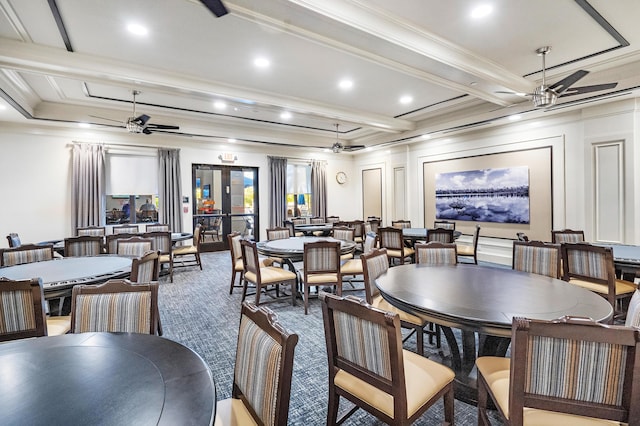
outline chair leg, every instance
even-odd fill
[[[478,377],[477,384],[477,400],[478,420],[477,424],[480,426],[486,426],[490,424],[487,413],[487,403],[488,393],[484,381],[483,377]]]
[[[444,410],[445,420],[446,424],[450,425],[454,425],[454,392],[453,383],[450,383],[447,392],[443,395]]]
[[[196,252],[195,256],[198,264],[200,268],[200,270],[203,270],[200,256],[199,252]]]
[[[262,288],[260,285],[256,284],[256,290],[255,305],[258,306],[259,306],[260,301],[260,297],[262,289]]]
[[[296,306],[296,301],[297,285],[295,280],[292,280],[290,286],[291,284],[292,306]]]
[[[309,293],[309,287],[305,282],[304,289],[304,297],[305,315],[309,314],[308,313],[308,309]]]
[[[232,271],[231,278],[230,286],[229,290],[229,294],[232,294],[235,283],[237,273],[234,268]],[[240,282],[242,282],[242,278],[241,277]]]
[[[424,355],[424,329],[422,328],[418,328],[420,329],[416,329],[416,339],[417,353],[422,356]]]
[[[243,301],[245,300],[248,286],[248,282],[245,278],[243,281],[243,289],[242,293],[241,302],[245,302]]]
[[[327,419],[327,426],[332,426],[337,424],[337,419],[339,404],[339,397],[333,388],[334,385],[331,382],[330,386],[328,402]]]

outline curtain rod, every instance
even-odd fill
[[[317,160],[305,158],[293,157],[289,157],[287,156],[283,158],[286,158],[291,160],[295,160],[307,162],[311,163],[313,161],[319,161],[317,162],[327,163],[327,160]]]
[[[108,148],[111,147],[123,147],[142,148],[153,149],[155,150],[160,149],[175,150],[180,151],[180,148],[167,148],[158,146],[142,145],[123,143],[106,143],[100,142],[96,143],[92,142],[83,142],[75,141],[71,144],[66,145],[69,146],[73,146],[73,144],[93,144],[102,145]]]

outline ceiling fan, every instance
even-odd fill
[[[133,113],[123,124],[130,133],[137,133],[150,134],[155,131],[170,130],[179,130],[179,126],[148,123],[150,116],[143,114],[136,117],[136,96],[140,94],[141,92],[137,90],[132,90],[133,100]],[[90,115],[92,117],[104,120],[112,121],[121,123],[121,121],[115,120],[108,118]]]
[[[225,15],[229,12],[228,11],[222,2],[223,1],[217,0],[201,0],[201,4],[202,2],[216,17],[220,17]]]
[[[570,87],[590,72],[585,70],[580,70],[549,86],[546,85],[546,64],[545,60],[546,56],[551,50],[551,46],[544,46],[536,50],[537,55],[542,56],[542,84],[536,88],[532,93],[522,93],[499,91],[496,93],[518,94],[516,95],[531,97],[535,107],[540,108],[549,107],[555,105],[559,97],[575,95],[609,89],[616,87],[617,83],[611,83],[587,86],[575,87]]]
[[[339,124],[335,123],[336,129],[336,140],[331,149],[335,153],[339,153],[343,151],[348,152],[360,150],[365,148],[365,146],[363,145],[350,145],[346,146],[341,143],[339,139]]]

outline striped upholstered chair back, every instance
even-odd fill
[[[391,226],[394,228],[402,229],[407,228],[411,228],[411,221],[407,220],[395,220],[397,221],[392,221]]]
[[[434,223],[434,228],[438,228],[455,230],[455,226],[456,224],[457,223],[444,220],[435,220]]]
[[[115,234],[135,234],[139,233],[139,228],[137,225],[133,224],[131,225],[123,225],[113,226],[112,229],[112,233]]]
[[[513,246],[512,265],[512,269],[547,276],[554,278],[560,278],[561,256],[560,244],[547,243],[536,241],[514,241]]]
[[[0,250],[0,266],[9,266],[49,260],[54,258],[53,244],[43,245],[26,244],[18,247]]]
[[[245,302],[242,304],[232,392],[233,399],[219,401],[216,410],[217,424],[236,424],[229,421],[232,412],[241,411],[243,415],[236,418],[248,416],[258,425],[287,425],[294,357],[294,350],[298,340],[298,336],[285,330],[278,321],[276,314],[266,307],[256,307],[253,303]]]
[[[310,224],[324,224],[325,222],[325,218],[323,217],[311,217],[310,220]]]
[[[354,241],[355,234],[355,230],[354,228],[346,227],[334,227],[332,230],[332,234],[333,238],[341,240],[352,241]]]
[[[379,293],[378,289],[375,283],[376,279],[387,271],[389,267],[389,261],[386,249],[382,248],[383,249],[373,249],[372,251],[364,253],[359,257],[362,263],[364,282],[365,295],[367,303],[373,304],[374,299]]]
[[[94,332],[129,332],[147,334],[156,334],[158,330],[158,283],[134,284],[128,280],[110,280],[105,283],[97,285],[78,285],[73,287],[71,309],[71,333]]]
[[[633,295],[629,303],[627,314],[625,320],[625,326],[629,327],[633,327],[640,328],[640,290],[636,290]]]
[[[64,242],[65,252],[65,257],[92,256],[96,256],[103,253],[103,245],[104,241],[102,236],[95,235],[84,235],[82,236],[66,238]]]
[[[95,226],[91,226],[89,227],[85,227],[77,228],[77,236],[102,236],[104,237],[106,233],[106,228],[104,227]]]
[[[588,243],[567,243],[561,245],[563,273],[563,279],[570,283],[587,289],[605,297],[616,311],[616,317],[624,314],[616,302],[621,299],[631,298],[636,289],[636,284],[616,278],[612,247],[592,245]]]
[[[116,233],[105,236],[105,246],[107,254],[117,254],[118,240],[131,238],[134,237],[139,236],[139,234],[126,233]]]
[[[119,239],[117,242],[117,254],[125,256],[141,256],[148,251],[152,250],[152,239],[135,236],[136,237],[132,237],[124,239]]]
[[[0,342],[17,339],[43,336],[47,335],[44,305],[42,296],[43,292],[41,280],[37,278],[29,280],[19,280],[15,281],[0,277]]]
[[[145,228],[145,232],[170,232],[170,226],[167,224],[147,224]]]
[[[434,241],[424,244],[420,243],[415,245],[416,255],[416,263],[420,264],[435,265],[457,265],[457,247],[455,243],[445,243]]]
[[[636,403],[640,397],[640,337],[640,331],[632,328],[599,324],[589,319],[567,317],[554,321],[542,321],[514,318],[512,329],[512,343],[508,400],[499,396],[495,402],[503,416],[508,412],[508,425],[521,425],[529,419],[537,418],[541,424],[580,424],[581,416],[611,420],[631,425],[640,423],[640,405]],[[486,386],[492,391],[499,386],[494,378],[480,375],[481,388]],[[478,358],[480,374],[492,362],[486,363],[484,369],[482,358]],[[567,413],[572,416],[561,416],[539,410]],[[526,406],[537,410],[523,410]],[[492,375],[501,376],[495,371],[491,371]],[[507,361],[505,368],[510,367]]]
[[[563,230],[552,231],[552,242],[557,244],[568,243],[576,243],[585,241],[584,236],[584,231],[578,230],[565,229]]]
[[[158,281],[159,275],[159,252],[149,250],[139,257],[135,257],[132,261],[132,264],[130,277],[130,281],[134,283],[148,283],[154,281]]]
[[[388,424],[411,424],[434,403],[444,396],[446,422],[453,422],[453,371],[444,366],[404,350],[402,346],[401,321],[398,314],[378,309],[360,299],[351,296],[341,297],[326,293],[322,298],[323,319],[329,367],[329,402],[327,424],[341,424],[355,409],[337,420],[340,395],[348,398],[350,402],[374,415]],[[412,405],[408,403],[408,389],[411,394]]]
[[[267,240],[271,241],[272,240],[285,239],[290,238],[291,234],[292,231],[288,228],[281,227],[277,227],[275,228],[270,228],[266,230],[267,234]]]
[[[429,229],[427,235],[427,242],[436,241],[434,242],[449,243],[454,243],[454,238],[453,229],[437,228],[433,229]]]

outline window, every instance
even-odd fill
[[[158,160],[157,155],[121,152],[110,150],[106,156],[105,174],[106,178],[106,195],[105,204],[106,212],[105,219],[107,224],[137,223],[144,222],[157,222],[159,201],[158,196]]]
[[[311,166],[305,163],[301,164],[288,162],[287,167],[287,185],[286,189],[287,213],[287,217],[312,216],[311,201]]]

